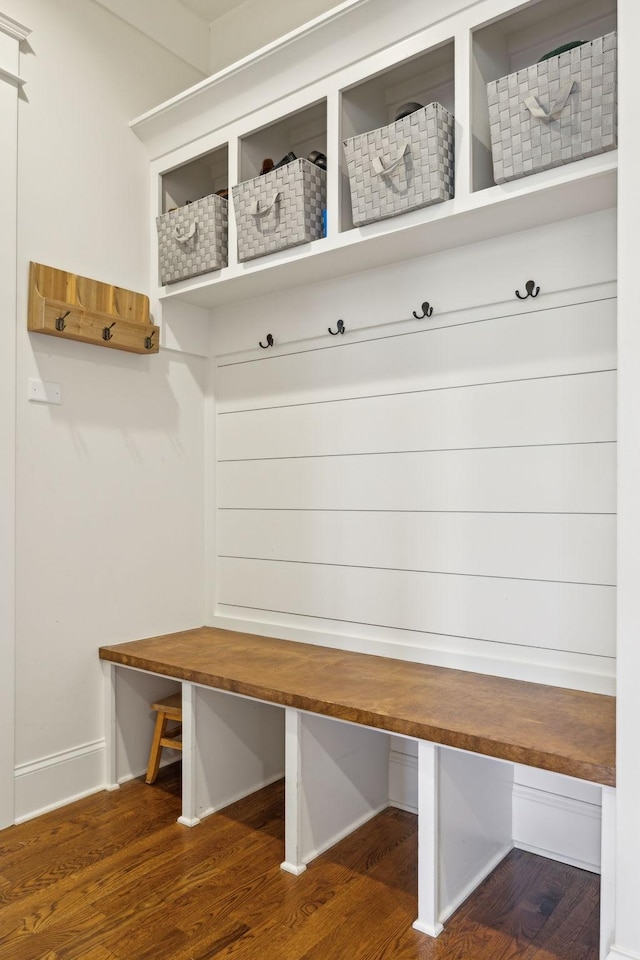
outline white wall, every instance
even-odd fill
[[[3,12],[27,23],[33,30],[22,56],[22,73],[27,82],[19,116],[16,577],[16,817],[21,818],[102,783],[102,689],[97,646],[202,623],[203,487],[202,470],[203,360],[162,350],[158,356],[143,357],[26,333],[28,261],[33,260],[146,293],[150,271],[148,240],[148,161],[143,147],[127,126],[131,117],[199,80],[202,75],[100,7],[86,0],[3,0]],[[27,403],[27,381],[32,376],[63,384],[63,404],[57,407]]]
[[[225,67],[273,41],[332,8],[341,5],[333,0],[296,0],[296,2],[265,3],[260,0],[245,0],[211,24],[211,73],[215,73]]]
[[[183,60],[206,73],[210,72],[209,59],[210,55],[209,26],[203,19],[177,0],[137,0],[133,3],[129,0],[97,0],[95,1],[134,27],[138,29]]]

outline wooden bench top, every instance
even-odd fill
[[[509,679],[209,627],[204,627],[100,648],[100,658],[134,668],[378,728],[611,786],[615,785],[615,697]]]

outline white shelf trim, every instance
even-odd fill
[[[22,41],[31,34],[31,30],[8,16],[0,12],[0,31],[18,41]]]
[[[3,80],[19,88],[25,85],[25,80],[18,75],[4,69],[0,66],[0,80]]]

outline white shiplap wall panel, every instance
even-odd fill
[[[220,462],[218,468],[218,506],[222,508],[299,509],[314,510],[406,510],[592,513],[615,512],[615,442],[554,446],[463,450],[373,455]]]
[[[330,456],[363,453],[430,450],[480,447],[610,441],[615,438],[616,404],[616,372],[607,372],[443,389],[390,396],[276,407],[221,415],[219,419],[219,444],[226,460],[308,456]]]
[[[577,291],[573,305],[550,295],[538,304],[490,304],[410,323],[390,324],[335,338],[315,336],[262,350],[217,357],[215,378],[217,527],[216,612],[229,623],[242,619],[273,633],[276,627],[361,649],[476,669],[609,690],[614,658],[616,403],[616,303],[604,287],[596,300],[589,291]]]
[[[615,639],[611,626],[615,613],[615,591],[612,587],[462,576],[295,563],[219,558],[219,603],[334,620],[397,627],[407,630],[457,636],[537,648],[579,652],[605,657],[613,656]]]
[[[615,556],[615,515],[557,514],[423,513],[268,510],[219,510],[217,530],[219,555],[224,556],[427,571],[436,571],[460,574],[550,580],[611,585],[616,581]]]
[[[392,325],[384,335],[374,331],[371,339],[350,343],[348,335],[312,346],[304,344],[255,352],[255,357],[238,361],[231,357],[220,357],[216,374],[216,397],[218,413],[290,404],[372,396],[463,385],[553,376],[616,368],[615,300],[608,299],[562,307],[547,308],[521,313],[469,322],[445,320],[416,321],[416,332],[394,336]]]

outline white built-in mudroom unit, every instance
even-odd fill
[[[64,654],[81,662],[79,700],[99,702],[92,750],[65,745],[65,762],[86,764],[66,796],[58,763],[48,763],[50,795],[40,804],[34,792],[45,776],[37,757],[57,754],[54,740],[30,757],[0,745],[0,810],[4,824],[144,772],[153,723],[147,704],[177,687],[165,677],[109,667],[104,711],[98,647],[205,625],[617,697],[617,787],[494,759],[488,781],[478,756],[442,748],[428,759],[440,767],[441,800],[453,818],[468,815],[463,782],[501,825],[482,868],[512,845],[602,874],[601,960],[640,960],[640,829],[640,328],[638,314],[640,192],[637,58],[640,12],[634,0],[401,0],[347,0],[332,11],[131,120],[145,181],[146,285],[161,341],[159,357],[135,357],[78,345],[84,380],[113,398],[118,419],[114,434],[107,403],[69,425],[68,440],[84,462],[119,444],[131,451],[131,475],[140,483],[131,542],[113,542],[100,572],[110,605],[120,602],[109,568],[131,549],[142,579],[137,597],[123,593],[124,626],[96,626],[98,594],[80,602],[77,648]],[[2,151],[0,246],[9,269],[0,273],[6,328],[0,380],[2,440],[0,637],[0,715],[20,743],[22,655],[15,630],[28,632],[27,555],[50,535],[20,520],[47,478],[19,463],[26,376],[34,372],[22,346],[27,260],[47,262],[48,250],[15,242],[17,113],[25,37],[0,19],[0,91],[6,151]],[[486,85],[533,63],[554,47],[616,32],[618,41],[618,148],[496,185],[492,158]],[[454,116],[455,194],[451,199],[355,227],[343,141],[391,122],[399,105],[440,103]],[[325,236],[253,259],[238,258],[232,187],[255,176],[265,158],[326,154]],[[160,285],[156,218],[192,199],[229,190],[228,261],[212,272]],[[424,814],[419,795],[422,741],[377,731],[376,763],[383,762],[384,802]],[[245,706],[260,728],[270,778],[283,774],[290,729],[277,707]],[[66,524],[92,526],[92,511],[107,511],[95,530],[108,539],[110,497],[128,496],[112,477],[91,507],[65,491],[62,475],[49,492],[63,504]],[[204,727],[227,709],[194,688],[194,771],[207,764]],[[436,904],[432,934],[480,878],[481,869]],[[59,381],[56,364],[73,366],[68,343],[54,339],[41,378]],[[48,600],[52,622],[66,619],[53,590],[36,578],[29,586]],[[154,432],[154,447],[137,448],[136,429]],[[41,624],[26,648],[50,643]],[[30,428],[28,444],[44,443],[45,428]],[[325,720],[307,736],[334,737]],[[69,268],[97,275],[79,256]]]

